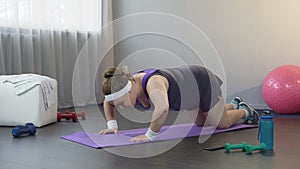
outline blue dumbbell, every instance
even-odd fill
[[[34,125],[35,124],[30,123],[26,123],[25,126],[23,126],[19,125],[12,129],[12,135],[15,137],[19,137],[23,135],[34,135],[36,133],[36,129]]]

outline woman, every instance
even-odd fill
[[[118,129],[116,118],[116,107],[122,108],[129,107],[133,108],[137,103],[141,105],[145,108],[150,108],[152,104],[154,108],[150,125],[146,133],[135,137],[129,140],[133,142],[141,142],[154,140],[163,124],[170,109],[175,110],[183,110],[192,112],[195,116],[194,121],[195,125],[204,125],[206,120],[210,121],[215,125],[214,118],[208,118],[208,114],[216,104],[222,101],[220,99],[222,94],[221,89],[222,82],[217,76],[207,69],[201,66],[195,65],[189,65],[176,68],[153,69],[140,71],[133,75],[127,74],[121,70],[116,68],[111,68],[106,71],[104,75],[105,79],[102,90],[105,96],[104,105],[104,110],[108,126],[107,129],[100,131],[100,134],[116,133]],[[259,119],[258,113],[238,97],[232,99],[231,104],[225,105],[223,111],[217,113],[222,113],[216,127],[221,128],[227,128],[242,119],[246,122],[257,123]]]

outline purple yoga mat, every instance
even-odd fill
[[[65,136],[61,136],[61,138],[81,144],[91,147],[96,148],[101,148],[118,146],[122,146],[136,144],[141,144],[137,142],[129,142],[129,139],[135,136],[143,134],[147,131],[147,128],[139,128],[141,129],[123,130],[119,131],[118,134],[106,134],[108,135],[91,134],[83,132],[79,132],[69,135]],[[229,128],[225,129],[217,129],[197,126],[193,124],[180,124],[176,125],[168,126],[163,126],[160,131],[158,136],[156,137],[154,141],[159,141],[177,139],[187,137],[192,137],[202,135],[208,135],[214,133],[218,133],[235,130],[249,128],[254,128],[258,126],[256,125],[237,124]]]

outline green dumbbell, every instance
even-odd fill
[[[252,154],[252,152],[257,150],[264,151],[266,147],[267,146],[263,143],[262,143],[257,146],[247,145],[246,148],[246,153],[248,154]]]
[[[236,149],[243,149],[241,150],[245,151],[245,149],[248,144],[246,142],[242,142],[242,144],[232,144],[226,143],[225,146],[225,152],[229,153],[231,151],[229,150]]]

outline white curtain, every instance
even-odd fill
[[[53,29],[58,30],[64,30],[66,29],[71,30],[92,31],[96,31],[100,29],[101,25],[101,5],[102,5],[100,0],[0,0],[0,22],[1,26],[15,27],[30,28]]]
[[[0,0],[0,75],[28,73],[35,73],[52,77],[58,81],[58,99],[59,107],[70,107],[74,106],[72,96],[72,79],[74,66],[77,58],[82,48],[86,46],[86,42],[100,29],[104,23],[103,21],[108,22],[112,20],[111,13],[112,8],[110,0]],[[107,66],[113,65],[113,53],[110,52],[111,56],[107,60]],[[90,104],[87,98],[86,102],[80,104]],[[82,83],[86,83],[83,79]],[[96,82],[100,86],[100,82]]]
[[[102,86],[103,79],[103,74],[106,69],[114,65],[114,54],[113,50],[114,44],[113,40],[112,13],[112,0],[102,0],[102,28],[95,34],[90,38],[82,50],[78,57],[74,68],[72,88],[73,100],[74,106],[83,106],[87,104],[98,104],[103,102],[104,98],[101,90]]]

